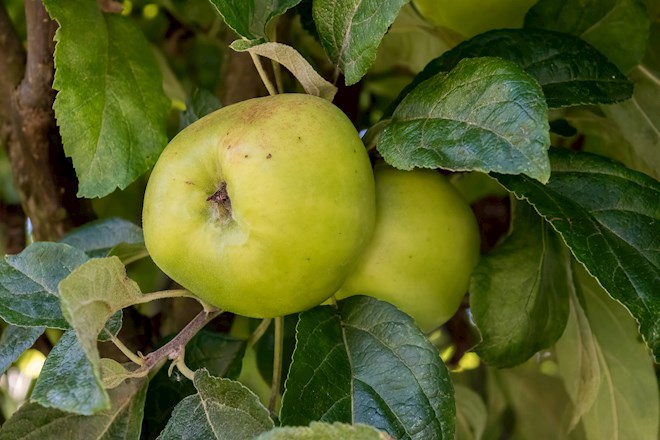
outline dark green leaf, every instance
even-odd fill
[[[282,14],[291,8],[297,5],[301,0],[210,0],[229,27],[233,29],[238,35],[248,40],[268,40],[267,30],[267,26],[272,19]]]
[[[44,333],[44,327],[24,327],[9,325],[3,331],[0,340],[0,375],[2,375],[13,362],[26,350],[31,347],[38,338]]]
[[[623,70],[627,71],[642,60],[646,47],[650,23],[644,0],[585,0],[578,2],[567,0],[539,0],[529,11],[525,20],[525,28],[543,28],[575,35],[582,38],[596,47]]]
[[[474,349],[486,363],[499,368],[515,366],[525,361],[540,350],[551,346],[561,336],[567,321],[569,310],[568,294],[573,287],[570,253],[559,237],[546,222],[538,216],[530,205],[522,201],[517,203],[513,215],[513,226],[509,236],[489,254],[483,257],[473,272],[470,288],[470,307],[482,340]]]
[[[144,240],[141,228],[128,221],[118,218],[108,218],[91,222],[74,230],[63,237],[60,241],[82,250],[87,253],[89,257],[105,257],[111,255],[118,255],[127,264],[126,260],[122,257],[129,257],[131,261],[135,261],[132,257],[135,253],[146,256],[147,254],[144,245]]]
[[[420,83],[438,73],[451,71],[462,59],[486,56],[495,56],[514,62],[527,72],[541,85],[547,104],[551,108],[585,104],[611,103],[631,98],[633,85],[617,67],[606,59],[600,52],[583,40],[572,35],[540,29],[507,29],[487,32],[462,43],[429,63],[415,78],[411,84],[399,95],[399,101]]]
[[[0,261],[0,317],[9,323],[21,326],[31,326],[38,327],[42,326],[65,329],[69,327],[61,312],[58,288],[58,283],[89,258],[82,251],[65,244],[38,242],[29,246],[18,255],[6,256],[4,261]]]
[[[258,397],[240,383],[228,379],[213,377],[205,370],[196,370],[194,378],[194,383],[197,393],[182,400],[173,411],[172,416],[166,427],[158,438],[164,440],[185,438],[189,440],[197,440],[222,439],[233,440],[250,439],[259,434],[275,427],[266,408],[259,402]]]
[[[472,170],[513,174],[524,173],[542,182],[547,181],[551,170],[546,152],[550,144],[547,108],[541,89],[534,79],[513,63],[497,58],[474,58],[462,60],[449,74],[439,74],[423,82],[404,98],[393,114],[391,123],[385,128],[378,142],[378,150],[389,164],[401,169],[424,168],[443,168],[456,171]]]
[[[54,107],[66,154],[72,158],[80,182],[79,195],[85,197],[99,197],[110,193],[116,188],[125,188],[154,164],[167,141],[165,130],[165,117],[171,103],[162,90],[160,70],[145,37],[132,21],[118,14],[102,14],[97,3],[84,0],[71,0],[64,3],[54,0],[44,2],[49,13],[60,25],[56,35],[57,45],[55,53],[56,74],[53,86],[58,92]]]
[[[352,1],[336,0],[313,0],[313,17],[321,43],[331,61],[338,66],[344,74],[346,85],[355,84],[361,79],[375,60],[378,47],[381,40],[397,16],[400,10],[409,0],[392,0],[384,2],[377,0],[356,0]]]
[[[102,386],[100,375],[97,373],[88,359],[73,330],[68,330],[54,347],[48,356],[40,374],[30,400],[45,407],[50,407],[77,414],[90,415],[109,409],[111,404],[107,393]]]
[[[657,359],[660,358],[660,298],[657,293],[660,285],[660,201],[660,183],[644,174],[630,170],[611,160],[585,153],[577,153],[562,149],[552,149],[550,156],[552,164],[552,177],[546,186],[524,176],[496,176],[501,183],[520,197],[526,198],[536,209],[561,235],[575,256],[599,281],[612,297],[624,304],[639,323],[641,333]]]
[[[87,440],[136,440],[140,438],[144,401],[148,382],[142,379],[129,381],[114,389],[109,391],[112,407],[92,416],[86,416],[43,407],[35,403],[24,404],[0,429],[0,440],[62,440],[66,439]]]
[[[245,340],[236,338],[225,334],[201,330],[186,346],[185,361],[188,366],[194,370],[205,367],[213,376],[235,379],[240,373],[246,346]],[[156,438],[157,434],[163,430],[174,408],[182,399],[195,393],[195,389],[191,381],[182,376],[175,371],[172,376],[168,375],[167,368],[161,368],[151,380],[145,407],[145,418],[144,425],[147,438],[151,439]],[[169,339],[162,342],[166,343]]]
[[[340,301],[338,308],[324,306],[302,313],[297,329],[297,343],[283,398],[280,418],[283,425],[307,425],[313,421],[353,423],[363,423],[387,432],[395,438],[420,438],[453,439],[455,410],[452,385],[447,371],[436,350],[415,325],[413,320],[390,304],[366,296],[356,296]]]
[[[370,426],[359,424],[355,425],[336,423],[330,424],[326,423],[312,422],[309,427],[279,427],[262,434],[255,438],[255,440],[335,440],[339,439],[346,440],[386,440],[391,438],[384,433]]]
[[[195,88],[191,94],[186,98],[186,107],[185,111],[181,113],[179,127],[180,131],[189,125],[206,115],[220,108],[221,105],[217,97],[209,91],[205,89]]]
[[[106,322],[105,326],[100,332],[98,336],[98,341],[109,341],[111,338],[116,336],[119,332],[121,330],[123,317],[123,311],[119,310],[112,315]]]

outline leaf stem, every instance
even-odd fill
[[[194,371],[189,368],[185,363],[185,346],[181,351],[180,355],[173,361],[172,366],[176,366],[179,371],[187,378],[192,381],[194,380]]]
[[[270,95],[276,95],[277,91],[268,76],[264,69],[258,56],[251,51],[248,51],[258,72],[261,79],[268,91]]]
[[[271,395],[268,408],[271,413],[274,412],[280,388],[282,372],[283,350],[283,337],[284,317],[278,317],[274,319],[275,323],[274,347],[273,370],[271,388]]]
[[[148,293],[143,294],[137,301],[135,304],[141,304],[161,299],[170,298],[181,297],[185,297],[194,299],[199,300],[196,296],[189,291],[184,289],[175,289],[171,290],[166,290]]]
[[[110,335],[110,339],[113,344],[131,361],[136,364],[140,366],[144,365],[144,359],[131,351],[120,339],[113,335]]]
[[[262,320],[258,327],[254,330],[247,340],[247,347],[251,347],[255,345],[265,333],[271,324],[272,320],[271,318],[267,318]]]

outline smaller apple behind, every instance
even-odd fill
[[[423,331],[430,332],[451,318],[457,310],[468,287],[470,275],[479,258],[480,238],[477,222],[472,210],[445,177],[434,170],[420,169],[409,171],[398,170],[384,163],[376,164],[374,171],[376,186],[376,225],[371,241],[361,256],[352,272],[336,295],[337,299],[360,294],[368,295],[389,302],[414,318]]]
[[[338,289],[371,237],[375,220],[375,200],[373,172],[367,153],[352,123],[338,108],[321,98],[300,94],[284,94],[249,100],[223,108],[201,119],[180,132],[163,151],[152,172],[145,194],[143,210],[143,227],[146,247],[154,261],[167,275],[209,304],[226,311],[254,318],[275,317],[302,311],[322,303]]]

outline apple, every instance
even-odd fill
[[[223,108],[203,118],[181,131],[164,150],[153,169],[145,193],[143,209],[143,227],[146,246],[154,261],[167,275],[206,302],[221,309],[250,317],[273,317],[298,312],[320,304],[338,289],[371,237],[375,220],[375,196],[373,172],[367,153],[353,125],[339,109],[321,98],[300,94],[286,94],[249,100]]]
[[[468,39],[487,30],[506,28],[518,28],[522,27],[525,15],[530,8],[535,4],[537,0],[413,0],[413,4],[422,16],[434,25],[452,29]]]
[[[479,258],[480,236],[476,219],[471,209],[445,177],[436,171],[419,169],[408,171],[397,170],[386,164],[377,164],[374,171],[376,186],[376,225],[371,241],[358,261],[355,268],[336,295],[337,299],[359,294],[368,295],[389,302],[414,318],[421,329],[426,332],[433,330],[451,318],[457,310],[468,287],[470,275]]]

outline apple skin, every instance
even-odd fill
[[[221,309],[249,317],[274,317],[306,310],[323,302],[339,288],[371,236],[375,220],[374,178],[368,155],[353,125],[339,109],[323,99],[304,94],[285,94],[249,100],[223,108],[201,119],[180,132],[164,150],[153,170],[146,189],[143,208],[143,227],[146,246],[154,261],[167,275],[206,302]]]
[[[425,332],[432,331],[452,317],[457,310],[468,287],[470,275],[479,258],[480,238],[477,222],[471,209],[444,176],[432,170],[417,169],[410,171],[397,170],[385,164],[377,164],[374,171],[376,184],[376,225],[372,239],[359,260],[354,270],[336,295],[337,299],[359,294],[371,296],[391,303],[415,319],[419,327]]]
[[[518,28],[522,27],[526,13],[538,0],[413,0],[414,5],[421,15],[434,25],[452,29],[466,38],[470,38],[476,35],[492,29],[513,28]]]

